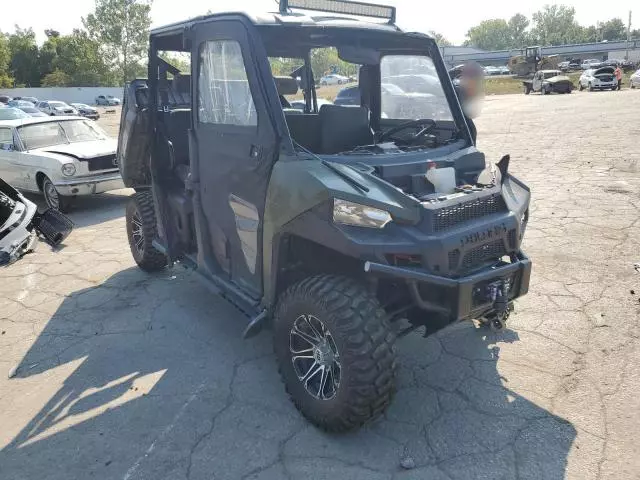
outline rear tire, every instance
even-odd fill
[[[132,255],[138,266],[143,270],[149,272],[157,271],[163,269],[167,263],[167,258],[151,244],[157,233],[157,228],[156,219],[152,195],[147,191],[143,192],[136,192],[129,200],[126,209],[126,225],[127,235]]]
[[[593,93],[594,89],[591,83],[589,83],[588,85],[588,89],[591,93],[592,91]]]
[[[584,89],[584,87],[582,83],[579,83],[579,91],[583,91]]]
[[[531,91],[531,89],[528,85],[524,85],[523,90],[525,95],[529,95]]]
[[[310,422],[325,431],[343,432],[355,429],[380,416],[390,404],[395,392],[396,362],[395,335],[374,295],[356,281],[344,277],[323,275],[306,279],[292,286],[281,295],[274,318],[274,349],[285,388],[296,407]]]

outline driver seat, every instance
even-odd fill
[[[348,151],[358,146],[365,145],[370,145],[374,143],[374,134],[370,126],[369,119],[369,112],[366,107],[358,106],[341,106],[326,104],[321,107],[319,112],[321,132],[321,152],[325,154],[337,154],[341,152]]]

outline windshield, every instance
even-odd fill
[[[386,118],[407,120],[420,119],[442,120],[449,121],[454,120],[433,62],[430,57],[414,55],[387,55],[382,58],[380,65],[382,81],[387,88],[383,88],[381,102],[381,109]],[[389,90],[389,85],[397,87],[398,90]]]
[[[18,132],[26,149],[28,150],[66,144],[108,139],[106,133],[100,129],[97,125],[93,125],[84,120],[73,120],[69,121],[47,122],[22,126],[18,128]]]
[[[544,78],[547,79],[552,78],[562,73],[558,71],[553,71],[551,72],[545,72],[544,74]]]
[[[55,108],[56,107],[63,107],[63,108],[68,106],[68,105],[62,102],[55,101],[53,102],[49,102],[49,104],[50,106]]]
[[[31,117],[26,113],[19,109],[15,108],[0,108],[0,120],[11,120],[25,118]]]

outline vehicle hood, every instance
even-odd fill
[[[87,159],[116,153],[117,143],[116,139],[108,139],[106,140],[100,140],[51,146],[32,150],[32,152],[37,151],[41,152],[71,156],[80,159]]]
[[[571,80],[568,76],[562,75],[557,75],[555,76],[544,80],[545,82],[552,83],[567,82],[571,82]]]
[[[602,67],[604,68],[599,68],[594,72],[594,76],[596,75],[605,74],[612,75],[615,73],[615,69],[612,67]]]

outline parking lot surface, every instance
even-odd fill
[[[640,275],[633,267],[640,259],[639,91],[489,97],[477,122],[479,144],[492,162],[509,152],[512,172],[531,186],[534,202],[524,248],[534,262],[531,292],[517,303],[507,331],[495,335],[468,323],[455,325],[426,340],[416,333],[399,341],[400,372],[398,396],[384,418],[353,434],[327,436],[305,422],[287,399],[277,371],[268,333],[247,341],[240,339],[246,321],[235,309],[210,292],[180,267],[149,276],[134,267],[125,236],[123,213],[129,190],[79,200],[72,217],[78,226],[58,252],[41,243],[36,252],[0,272],[0,472],[1,480],[53,479],[368,479],[538,479],[623,480],[640,478],[640,353],[639,349]],[[100,120],[115,135],[118,114]]]

